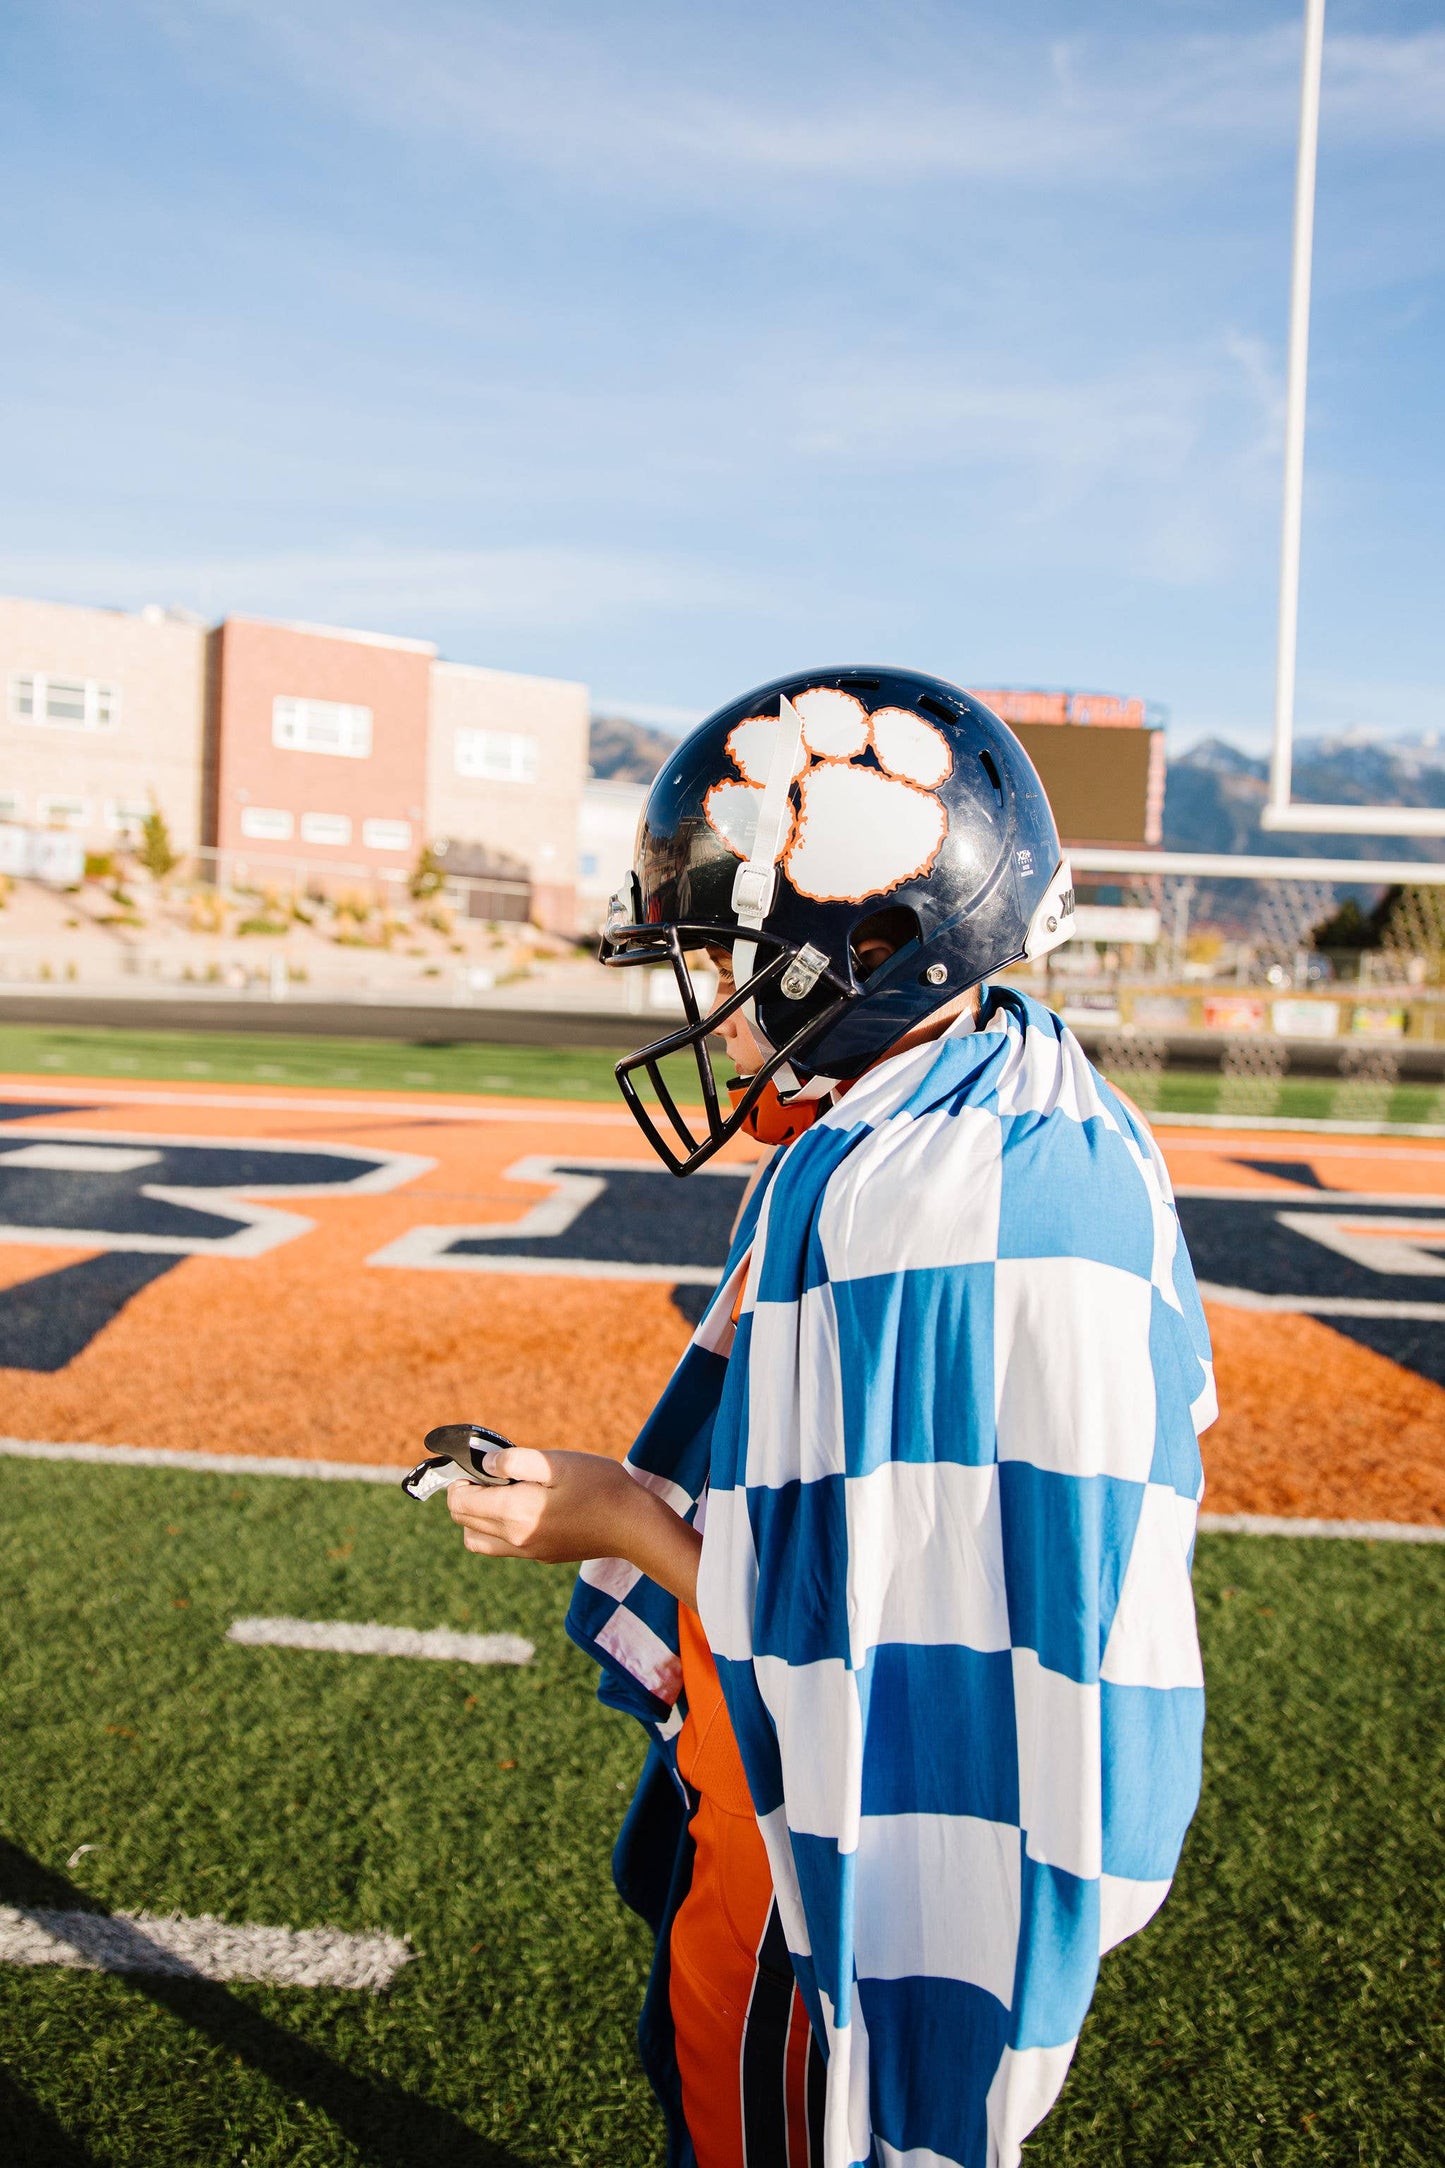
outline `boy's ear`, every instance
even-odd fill
[[[855,927],[849,944],[860,976],[866,979],[908,943],[920,937],[920,927],[915,913],[908,906],[895,906],[870,915]]]
[[[895,952],[894,945],[881,938],[862,940],[855,938],[851,945],[854,958],[860,976],[865,979],[888,962]]]

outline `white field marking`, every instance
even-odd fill
[[[1184,1198],[1300,1207],[1302,1216],[1317,1208],[1322,1215],[1330,1206],[1335,1207],[1335,1216],[1346,1216],[1352,1208],[1445,1209],[1445,1195],[1422,1192],[1363,1192],[1321,1189],[1317,1191],[1304,1184],[1293,1185],[1285,1182],[1275,1189],[1178,1183],[1173,1185],[1173,1195]]]
[[[1433,1253],[1445,1240],[1445,1221],[1432,1222],[1401,1218],[1364,1219],[1346,1209],[1326,1212],[1284,1209],[1275,1214],[1277,1223],[1369,1270],[1393,1276],[1445,1277],[1445,1259]]]
[[[58,1228],[0,1224],[0,1243],[165,1255],[256,1257],[311,1230],[313,1220],[252,1199],[354,1197],[387,1193],[435,1169],[435,1158],[360,1145],[129,1133],[68,1127],[36,1140],[29,1151],[51,1154],[48,1160],[30,1159],[28,1164],[57,1166],[56,1151],[71,1145],[70,1170],[78,1172],[80,1147],[125,1145],[321,1156],[353,1164],[354,1177],[331,1184],[246,1181],[212,1187],[157,1183],[142,1185],[140,1195],[233,1223],[235,1232],[221,1236],[162,1236],[73,1227]],[[26,1153],[0,1153],[0,1173],[7,1164],[26,1164]],[[36,1132],[11,1132],[35,1138]]]
[[[1253,1131],[1370,1136],[1398,1136],[1445,1140],[1445,1125],[1344,1119],[1276,1116],[1195,1115],[1146,1111],[1143,1116],[1150,1127],[1178,1127],[1231,1130],[1239,1135]]]
[[[1340,1158],[1349,1160],[1372,1159],[1390,1162],[1420,1163],[1438,1168],[1444,1163],[1440,1152],[1409,1149],[1392,1149],[1388,1144],[1323,1143],[1302,1145],[1299,1153],[1281,1155],[1305,1167],[1320,1159]],[[1200,1140],[1196,1145],[1185,1139],[1176,1141],[1174,1148],[1182,1153],[1195,1150],[1218,1156],[1220,1148],[1211,1141]],[[1235,1156],[1226,1145],[1222,1156]],[[1445,1128],[1438,1133],[1445,1140]],[[1280,1140],[1287,1145],[1288,1138]]]
[[[154,1468],[227,1475],[259,1475],[336,1482],[360,1482],[400,1486],[408,1467],[326,1460],[137,1447],[128,1445],[35,1441],[0,1436],[0,1457],[105,1465]]]
[[[1201,1534],[1240,1534],[1275,1537],[1341,1539],[1424,1544],[1445,1543],[1445,1527],[1425,1524],[1292,1518],[1249,1514],[1201,1514],[1197,1525]]]
[[[105,1173],[130,1171],[161,1162],[160,1151],[85,1143],[38,1142],[0,1152],[0,1167],[18,1167],[49,1171]]]
[[[386,1933],[353,1933],[327,1927],[303,1930],[250,1924],[234,1926],[214,1916],[155,1915],[146,1911],[106,1913],[0,1906],[0,1963],[46,1965],[115,1973],[146,1973],[215,1981],[246,1980],[301,1987],[330,1987],[382,1991],[415,1953],[407,1941]]]
[[[1402,1319],[1426,1322],[1445,1320],[1445,1303],[1407,1300],[1397,1301],[1368,1298],[1259,1293],[1251,1289],[1199,1281],[1198,1291],[1202,1301],[1249,1311],[1307,1315]]]
[[[625,1110],[602,1109],[593,1104],[548,1099],[510,1105],[457,1105],[420,1091],[405,1101],[371,1100],[361,1091],[346,1099],[256,1093],[252,1096],[214,1092],[142,1090],[58,1075],[45,1083],[4,1077],[5,1097],[53,1102],[57,1091],[67,1082],[90,1101],[108,1104],[204,1107],[291,1112],[359,1113],[414,1121],[422,1105],[429,1120],[486,1123],[558,1121],[636,1130],[635,1121]],[[1445,1141],[1445,1125],[1303,1117],[1144,1113],[1149,1126],[1227,1130],[1246,1135],[1252,1131],[1378,1137],[1409,1137]]]
[[[443,1629],[426,1630],[342,1621],[311,1621],[289,1617],[236,1619],[227,1630],[226,1639],[245,1646],[267,1646],[358,1655],[375,1655],[461,1662],[477,1665],[524,1665],[533,1660],[535,1645],[514,1634],[475,1634]]]
[[[400,1485],[405,1469],[332,1461],[289,1459],[90,1444],[51,1443],[0,1437],[0,1457],[181,1469],[190,1472]],[[1434,1542],[1445,1540],[1445,1532],[1428,1526],[1201,1513],[1197,1524],[1202,1533],[1241,1533],[1289,1536],[1331,1536],[1384,1540]],[[1247,1290],[1224,1290],[1225,1294],[1249,1295]],[[630,1467],[628,1472],[645,1482],[642,1472]]]
[[[448,1246],[458,1238],[506,1232],[510,1230],[458,1225],[414,1228],[365,1260],[368,1265],[413,1269],[494,1274],[578,1277],[714,1287],[719,1276],[717,1268],[682,1265],[636,1264],[601,1260],[453,1253]]]
[[[529,1122],[554,1118],[560,1121],[636,1129],[632,1116],[622,1109],[603,1109],[590,1104],[548,1099],[517,1105],[457,1105],[421,1091],[402,1101],[369,1099],[362,1091],[347,1099],[257,1093],[244,1096],[236,1093],[154,1090],[100,1084],[59,1074],[48,1083],[3,1078],[6,1099],[35,1099],[50,1105],[67,1082],[89,1102],[115,1105],[172,1106],[307,1113],[364,1114],[415,1121],[419,1107],[425,1107],[428,1120],[472,1122]],[[176,1141],[201,1144],[210,1140],[194,1136]],[[250,1144],[266,1141],[252,1138]]]
[[[550,1188],[551,1194],[531,1204],[520,1219],[412,1227],[367,1258],[368,1265],[414,1269],[638,1280],[712,1287],[719,1273],[714,1267],[555,1257],[519,1257],[459,1252],[453,1247],[459,1240],[480,1239],[500,1242],[559,1238],[569,1230],[589,1204],[604,1192],[608,1173],[637,1173],[640,1162],[558,1154],[528,1156],[504,1170],[506,1180]],[[706,1166],[697,1173],[737,1181],[745,1178],[746,1169],[738,1166]]]

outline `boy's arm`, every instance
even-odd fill
[[[448,1487],[447,1500],[452,1517],[464,1530],[466,1548],[483,1555],[527,1558],[548,1563],[578,1563],[591,1557],[623,1558],[690,1608],[696,1608],[701,1535],[658,1497],[633,1479],[620,1464],[594,1454],[518,1447],[488,1451],[483,1463],[489,1473],[512,1478],[507,1486],[487,1487],[460,1481]]]

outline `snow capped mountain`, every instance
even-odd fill
[[[1259,822],[1267,792],[1268,762],[1216,737],[1170,757],[1163,824],[1166,849],[1264,853],[1278,856],[1367,858],[1381,856],[1438,860],[1445,856],[1445,840],[1266,833]],[[1294,752],[1293,795],[1299,802],[1445,807],[1445,743],[1432,732],[1386,740],[1345,735],[1299,739]]]

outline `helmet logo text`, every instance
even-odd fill
[[[933,866],[948,831],[947,809],[936,791],[952,771],[953,753],[945,734],[916,713],[893,707],[869,714],[852,694],[820,685],[798,694],[792,703],[803,720],[802,745],[795,773],[798,803],[777,860],[796,893],[820,902],[861,901],[922,876]],[[727,750],[741,778],[724,777],[706,794],[705,811],[709,825],[735,856],[750,858],[770,760],[779,728],[778,717],[757,716],[736,725],[727,739]]]

